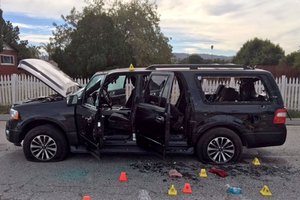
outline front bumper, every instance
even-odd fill
[[[22,140],[20,127],[19,129],[18,127],[18,121],[14,120],[10,120],[6,122],[6,125],[5,132],[7,140],[15,144],[19,144]]]

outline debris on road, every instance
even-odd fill
[[[138,196],[138,200],[151,200],[151,198],[148,191],[146,190],[140,190]]]
[[[180,173],[175,169],[171,169],[169,172],[169,176],[172,177],[177,177],[182,178],[182,174]]]
[[[180,172],[181,175],[186,179],[188,179],[196,181],[198,180],[198,174],[197,172],[199,168],[198,163],[190,163],[188,164],[183,162],[179,162],[157,161],[148,160],[143,162],[142,161],[138,161],[130,164],[130,168],[137,170],[142,173],[149,173],[153,172],[158,173],[162,176],[169,176],[169,173],[170,169],[175,169]]]
[[[162,182],[167,182],[169,177],[169,173],[170,169],[175,169],[182,174],[182,178],[186,180],[193,181],[198,181],[200,176],[199,169],[207,168],[206,172],[214,167],[217,169],[214,165],[204,165],[196,161],[188,162],[160,161],[148,159],[141,161],[134,161],[129,164],[132,169],[137,170],[141,173],[156,173],[164,177]],[[251,165],[252,159],[241,163],[223,165],[221,169],[226,173],[232,177],[241,176],[251,177],[256,180],[262,180],[265,176],[280,177],[288,181],[291,175],[295,174],[300,173],[300,170],[296,169],[292,166],[287,165],[267,164],[272,161],[265,160],[264,164],[260,164],[262,165],[258,167]]]
[[[260,177],[265,176],[269,176],[269,175],[273,176],[277,176],[283,178],[288,179],[288,175],[291,175],[296,173],[300,173],[300,170],[296,170],[292,167],[291,166],[273,165],[262,165],[258,168],[248,164],[247,165],[243,164],[236,164],[232,165],[227,165],[221,166],[232,176],[238,176],[243,175],[249,177],[249,176],[256,179],[260,179]]]
[[[217,167],[212,167],[209,171],[209,172],[217,175],[223,178],[227,177],[228,175],[229,174],[225,171],[221,169],[215,168]]]
[[[241,188],[237,187],[232,187],[228,184],[225,185],[227,193],[232,194],[238,195],[242,194],[242,192]]]

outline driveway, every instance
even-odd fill
[[[201,168],[211,169],[212,165],[205,165],[197,161],[193,155],[170,155],[164,160],[154,155],[146,155],[122,154],[104,154],[100,160],[88,154],[71,154],[65,161],[54,163],[41,163],[29,162],[25,160],[21,147],[15,147],[7,142],[4,133],[5,122],[0,122],[0,200],[25,199],[48,199],[52,200],[63,199],[81,200],[84,195],[90,195],[92,200],[97,199],[141,199],[145,200],[154,199],[250,199],[263,199],[259,192],[265,184],[269,187],[272,193],[272,199],[298,199],[300,195],[299,187],[300,181],[300,139],[299,135],[300,126],[288,126],[288,136],[287,141],[283,146],[277,147],[245,150],[240,163],[234,165],[218,166],[230,174],[224,179],[208,172],[208,178],[199,178],[198,174]],[[242,195],[237,196],[226,194],[225,183],[242,188]],[[181,178],[170,178],[167,173],[171,169],[176,169],[184,176]],[[173,183],[178,192],[177,197],[169,197],[167,193],[169,188]],[[182,189],[185,183],[190,183],[193,193],[188,195],[182,193]],[[128,173],[128,182],[119,183],[119,175],[123,171]],[[250,163],[255,156],[261,160],[262,166],[255,167]]]

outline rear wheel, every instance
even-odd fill
[[[63,160],[66,156],[69,150],[67,142],[62,132],[53,126],[49,125],[42,125],[36,127],[29,131],[25,137],[23,144],[23,151],[27,160],[32,161],[45,162],[54,161],[58,161]]]
[[[197,144],[196,149],[197,155],[201,162],[205,162],[217,164],[223,164],[231,162],[235,162],[239,160],[242,152],[242,144],[240,139],[238,135],[233,131],[229,129],[225,128],[216,128],[210,130],[203,135],[199,140]]]

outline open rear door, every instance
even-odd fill
[[[137,105],[135,120],[136,131],[137,141],[138,145],[149,148],[157,152],[158,152],[164,156],[168,143],[170,132],[170,95],[173,81],[174,77],[174,73],[170,72],[152,72],[149,79],[144,92],[144,102]]]

